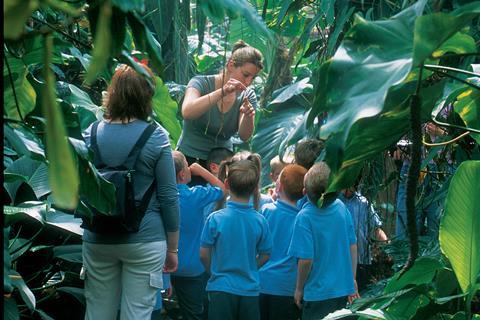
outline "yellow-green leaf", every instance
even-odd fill
[[[46,121],[46,147],[47,159],[49,163],[49,182],[52,189],[52,193],[55,203],[61,207],[72,209],[76,208],[78,201],[78,197],[79,179],[72,151],[67,141],[66,131],[64,124],[63,116],[56,100],[55,85],[55,79],[53,73],[50,68],[53,43],[51,35],[45,35],[45,50],[44,73],[45,83],[42,89],[42,111]]]
[[[92,83],[100,72],[105,68],[110,57],[111,49],[111,37],[110,22],[112,14],[112,8],[109,1],[105,1],[100,9],[99,16],[96,28],[92,58],[87,71],[85,82],[88,84]]]
[[[15,39],[21,36],[23,32],[26,22],[32,13],[34,11],[38,8],[39,4],[39,0],[4,0],[4,37],[7,39]]]
[[[160,77],[155,77],[156,85],[156,89],[155,94],[153,98],[153,109],[155,113],[155,119],[162,124],[163,127],[169,132],[171,139],[172,147],[176,147],[175,146],[181,134],[181,126],[176,116],[177,112],[177,104],[170,96],[168,89],[165,85]]]
[[[440,227],[439,237],[441,249],[450,261],[461,288],[464,293],[469,292],[471,288],[475,285],[480,269],[480,170],[480,161],[466,161],[461,163],[452,179],[445,204],[445,212],[441,220]]]

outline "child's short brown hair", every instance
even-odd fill
[[[312,139],[307,139],[297,143],[294,151],[295,163],[299,164],[307,169],[311,168],[315,162],[315,161],[319,156],[324,148],[324,143],[322,140]]]
[[[259,179],[259,175],[257,165],[253,159],[247,158],[248,159],[235,161],[226,165],[226,179],[228,183],[230,190],[234,195],[245,198],[251,196],[258,191]]]
[[[303,197],[303,187],[304,177],[308,170],[299,165],[295,164],[289,164],[284,167],[280,174],[279,179],[285,195],[288,199],[292,201],[296,201]]]
[[[305,176],[304,181],[305,189],[308,197],[310,201],[316,205],[321,196],[324,194],[327,188],[330,174],[330,169],[325,162],[320,162],[313,165],[308,171]]]

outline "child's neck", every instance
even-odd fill
[[[241,197],[237,196],[232,193],[230,193],[230,200],[236,202],[245,203],[249,203],[250,199],[250,197],[244,198],[246,197]]]
[[[280,194],[279,195],[278,199],[291,205],[295,207],[296,207],[297,203],[296,201],[288,199],[288,198]]]

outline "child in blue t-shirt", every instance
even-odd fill
[[[272,242],[267,222],[263,216],[253,209],[250,199],[253,193],[258,191],[259,176],[255,156],[251,155],[244,160],[233,161],[224,163],[226,176],[225,187],[230,193],[230,197],[225,208],[214,212],[208,217],[202,233],[200,255],[203,264],[210,275],[206,289],[209,297],[208,318],[212,320],[235,319],[244,319],[255,320],[260,318],[259,309],[259,295],[260,287],[258,270],[268,259],[271,250]]]
[[[349,302],[358,297],[358,291],[356,287],[356,276],[357,250],[355,232],[350,213],[344,204],[338,199],[327,199],[328,195],[323,196],[327,188],[330,171],[324,161],[311,166],[304,179],[304,186],[308,199],[304,204],[296,218],[293,234],[288,254],[298,259],[297,280],[294,298],[297,305],[302,308],[302,320],[321,319],[331,312],[345,307],[348,299]],[[321,208],[317,207],[317,202],[322,197],[324,203]]]
[[[298,319],[300,315],[297,307],[294,301],[294,297],[297,269],[296,259],[287,255],[296,216],[299,210],[296,205],[297,201],[303,197],[303,179],[307,171],[304,167],[295,164],[291,164],[284,167],[281,171],[276,181],[275,192],[278,200],[273,203],[265,205],[262,209],[262,213],[267,220],[272,235],[273,245],[271,255],[269,260],[260,270],[260,307],[262,320],[294,320]]]
[[[223,198],[224,184],[207,170],[195,162],[189,167],[185,157],[180,151],[174,151],[173,155],[176,173],[177,185],[179,193],[180,215],[178,254],[178,268],[176,272],[172,274],[171,279],[178,301],[183,319],[202,319],[203,309],[203,297],[205,294],[205,288],[208,277],[202,264],[201,263],[199,254],[201,233],[204,225],[204,208],[208,205]],[[200,176],[211,185],[204,186],[198,185],[191,187],[187,186],[191,179],[191,175]]]

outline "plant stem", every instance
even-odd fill
[[[16,93],[15,87],[11,71],[6,54],[4,56],[5,63],[7,67],[9,76],[9,78],[12,89],[13,94],[16,106],[17,111],[22,122],[24,121],[24,119],[21,113],[21,112],[18,100]]]
[[[59,33],[66,37],[72,41],[82,46],[86,49],[92,49],[92,46],[89,44],[77,39],[76,38],[61,30],[57,28],[53,25],[47,22],[32,16],[31,18],[37,22],[41,23],[47,26],[54,31]]]
[[[421,108],[420,89],[423,70],[423,66],[420,66],[419,76],[415,93],[411,96],[410,107],[412,137],[411,154],[411,162],[408,172],[406,196],[407,222],[407,230],[410,247],[410,252],[406,263],[400,273],[399,278],[412,267],[418,255],[419,250],[418,237],[416,223],[415,200],[419,174],[420,174],[422,138],[421,123]]]
[[[470,131],[466,131],[460,135],[448,141],[437,143],[428,143],[424,140],[422,141],[423,145],[427,146],[428,147],[444,146],[455,142],[467,135],[470,134]]]

